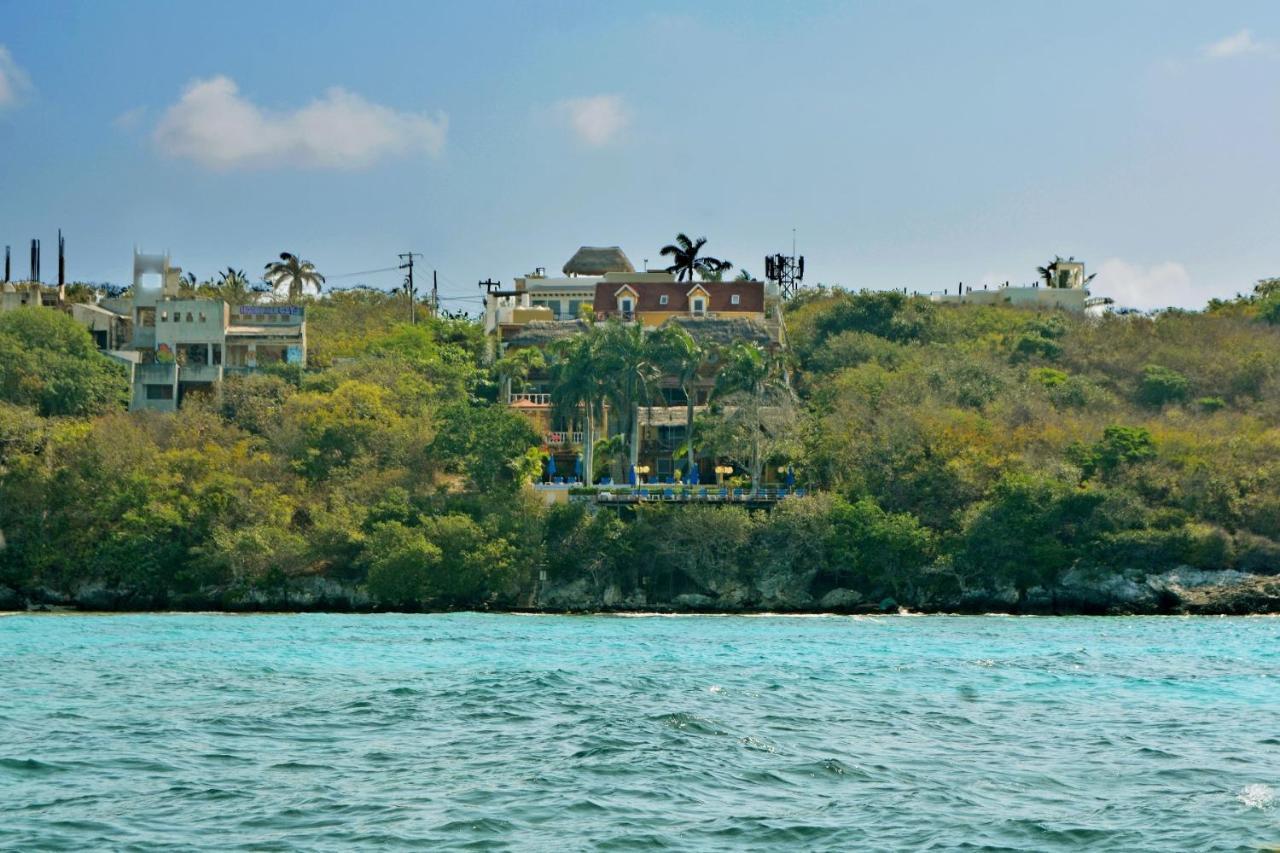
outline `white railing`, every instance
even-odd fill
[[[547,393],[533,393],[521,392],[511,394],[509,400],[511,404],[522,402],[531,403],[537,405],[551,405],[551,395]]]
[[[544,434],[544,442],[550,446],[560,446],[576,444],[583,444],[583,432],[579,431],[561,431],[559,432],[549,432]]]

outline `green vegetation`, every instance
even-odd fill
[[[289,606],[300,583],[318,589],[305,606],[490,607],[894,608],[898,607],[1081,607],[1056,596],[1079,579],[1138,578],[1178,567],[1280,573],[1280,326],[1270,321],[1277,288],[1261,289],[1203,312],[1096,319],[995,307],[941,306],[897,293],[807,292],[789,305],[786,361],[744,344],[716,353],[713,409],[693,430],[697,448],[739,463],[757,485],[776,466],[791,465],[810,496],[787,498],[769,512],[729,506],[666,504],[596,512],[587,498],[550,508],[523,484],[541,463],[538,436],[528,421],[496,401],[536,368],[555,377],[554,405],[582,420],[589,448],[619,468],[635,456],[635,417],[663,373],[688,384],[711,356],[686,339],[607,322],[538,356],[513,354],[487,367],[476,322],[430,318],[408,326],[406,297],[358,289],[307,298],[310,368],[284,367],[226,380],[218,396],[189,402],[177,415],[127,414],[124,374],[70,318],[46,309],[0,314],[0,584],[36,597],[105,588],[110,606]],[[598,428],[605,405],[623,433],[605,441]],[[226,287],[245,286],[229,269]]]

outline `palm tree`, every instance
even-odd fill
[[[659,361],[667,373],[675,376],[686,397],[686,423],[685,442],[687,457],[686,477],[692,474],[694,463],[694,411],[696,395],[695,382],[706,359],[705,351],[686,330],[678,326],[668,325],[663,327],[655,334],[653,343],[659,352]]]
[[[577,421],[581,412],[584,478],[587,485],[593,484],[595,465],[595,439],[597,415],[603,415],[603,406],[606,395],[604,383],[600,371],[599,345],[601,336],[597,327],[593,327],[584,334],[556,341],[551,345],[553,386],[552,405],[557,414]]]
[[[521,387],[531,372],[545,367],[545,361],[542,352],[535,348],[521,348],[503,356],[494,363],[494,371],[500,382],[502,402],[509,403],[511,394],[517,384]]]
[[[238,270],[229,266],[226,270],[220,272],[217,284],[218,296],[230,305],[241,305],[251,300],[251,295],[248,278],[243,270]]]
[[[187,272],[179,278],[179,292],[180,296],[190,298],[195,296],[198,285],[198,277],[192,272]]]
[[[673,263],[665,271],[676,274],[677,281],[693,281],[695,274],[702,276],[705,280],[718,280],[722,274],[733,266],[731,262],[707,256],[699,257],[699,252],[708,240],[704,237],[699,237],[696,241],[692,240],[684,233],[678,233],[674,244],[668,244],[660,250],[661,255],[672,257]]]
[[[326,278],[318,272],[313,264],[291,253],[282,252],[278,261],[272,261],[266,265],[264,278],[276,289],[283,287],[287,288],[287,299],[292,302],[299,300],[306,289],[313,288],[318,294]]]
[[[740,341],[722,352],[722,368],[717,377],[717,390],[729,392],[733,412],[729,417],[740,432],[746,432],[748,462],[752,479],[752,494],[758,493],[762,481],[764,456],[762,444],[767,440],[781,438],[780,434],[789,426],[791,397],[790,390],[786,383],[781,361],[776,355],[755,344]]]
[[[753,281],[754,279],[752,274],[744,268],[741,268],[734,280],[737,281]]]
[[[640,445],[639,406],[651,398],[655,383],[663,374],[656,347],[652,345],[641,324],[623,324],[614,319],[603,326],[599,341],[599,373],[605,383],[607,398],[618,414],[622,435],[628,435],[629,465],[637,465]]]

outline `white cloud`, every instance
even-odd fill
[[[570,127],[583,143],[592,147],[600,147],[612,142],[630,120],[621,95],[598,95],[563,100],[557,104],[557,110],[566,117]]]
[[[142,106],[138,106],[125,111],[116,116],[112,121],[113,126],[121,130],[131,130],[137,127],[142,121],[146,113],[146,107]]]
[[[1113,257],[1102,263],[1090,288],[1093,294],[1112,297],[1118,306],[1145,309],[1172,307],[1202,308],[1207,300],[1206,296],[1195,288],[1187,269],[1179,262],[1169,261],[1145,267]]]
[[[1205,56],[1211,59],[1224,59],[1267,51],[1267,45],[1256,40],[1249,29],[1243,29],[1238,32],[1205,46],[1202,51]]]
[[[153,139],[162,152],[174,157],[185,158],[216,170],[246,169],[286,166],[317,169],[360,169],[385,157],[417,153],[439,156],[445,145],[448,121],[443,112],[433,116],[395,111],[340,88],[331,88],[324,96],[299,109],[287,112],[266,111],[241,95],[235,82],[224,75],[190,83],[177,103],[168,108],[155,128]]]
[[[21,67],[15,62],[10,52],[6,46],[0,44],[0,110],[18,103],[21,99],[30,89],[30,82],[28,77]]]

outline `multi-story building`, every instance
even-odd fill
[[[678,282],[670,272],[635,272],[621,250],[584,247],[565,265],[566,278],[550,280],[540,273],[516,279],[514,290],[491,291],[486,301],[485,324],[494,358],[528,346],[544,350],[551,342],[584,332],[592,322],[616,321],[639,324],[649,331],[668,325],[679,325],[708,351],[740,341],[752,341],[772,349],[786,345],[779,295],[775,284],[756,281]],[[640,410],[640,465],[650,471],[650,479],[667,480],[686,465],[675,453],[685,443],[688,398],[677,377],[664,377],[653,402]],[[556,470],[572,478],[577,470],[583,443],[580,420],[554,414],[548,375],[534,372],[520,389],[506,391],[508,404],[532,420],[543,436],[547,452],[556,460]],[[704,413],[715,382],[716,369],[711,363],[691,385],[695,416]],[[596,425],[601,438],[616,432],[617,424],[605,409],[605,423]],[[716,465],[713,459],[698,459],[699,471],[711,472]]]
[[[130,349],[135,355],[131,409],[175,410],[188,395],[209,393],[226,374],[250,372],[269,364],[304,364],[306,348],[305,318],[302,307],[285,305],[229,305],[221,299],[181,298],[178,286],[179,269],[171,267],[168,255],[146,255],[135,252],[133,289],[129,309],[133,334]]]
[[[174,411],[188,395],[208,393],[228,374],[250,372],[272,364],[305,364],[306,332],[304,309],[293,305],[229,305],[221,299],[183,297],[180,292],[181,269],[172,266],[168,254],[146,254],[134,251],[133,284],[128,296],[103,299],[95,303],[66,303],[64,288],[33,283],[5,283],[0,289],[0,311],[34,305],[64,310],[88,329],[99,349],[127,366],[132,389],[130,409]]]

